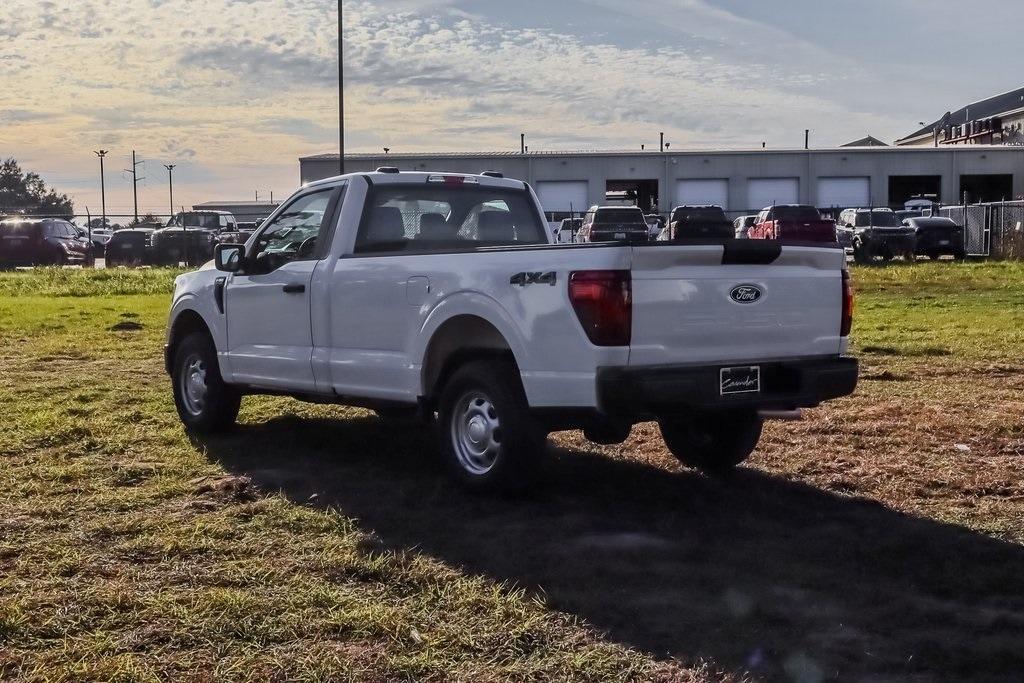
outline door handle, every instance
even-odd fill
[[[283,286],[284,293],[289,294],[297,294],[304,293],[306,288],[304,284],[296,283],[288,284]]]

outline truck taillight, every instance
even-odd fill
[[[631,275],[628,270],[602,270],[598,271],[578,271],[571,274],[569,281],[569,297],[577,316],[589,339],[595,346],[628,346],[631,342],[632,314],[632,298]]]
[[[847,337],[851,334],[855,302],[853,290],[851,285],[849,271],[843,268],[842,273],[842,314],[840,334],[841,337]]]

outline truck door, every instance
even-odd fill
[[[313,271],[325,252],[329,225],[343,189],[336,186],[317,190],[298,196],[261,229],[256,240],[248,245],[246,270],[230,276],[225,288],[225,305],[228,351],[234,382],[260,387],[296,391],[315,391],[315,385],[312,367],[311,293],[310,288]]]

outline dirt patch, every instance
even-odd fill
[[[144,328],[143,324],[130,320],[126,320],[119,322],[109,328],[109,331],[116,332],[134,332],[143,330]]]

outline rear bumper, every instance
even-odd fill
[[[881,250],[885,249],[897,253],[901,253],[915,250],[917,242],[916,236],[910,235],[883,235],[875,234],[864,239],[872,250]]]
[[[933,251],[950,254],[961,252],[964,250],[964,240],[962,236],[958,235],[928,235],[917,237],[916,248],[917,252],[923,254]]]
[[[813,407],[827,400],[853,394],[858,382],[858,360],[847,357],[760,362],[755,361],[695,366],[661,366],[630,368],[607,368],[598,371],[598,396],[602,412],[608,415],[638,417],[664,414],[679,410],[723,410],[740,408],[785,410]],[[758,365],[761,369],[761,391],[755,394],[720,395],[720,371],[724,367]]]

